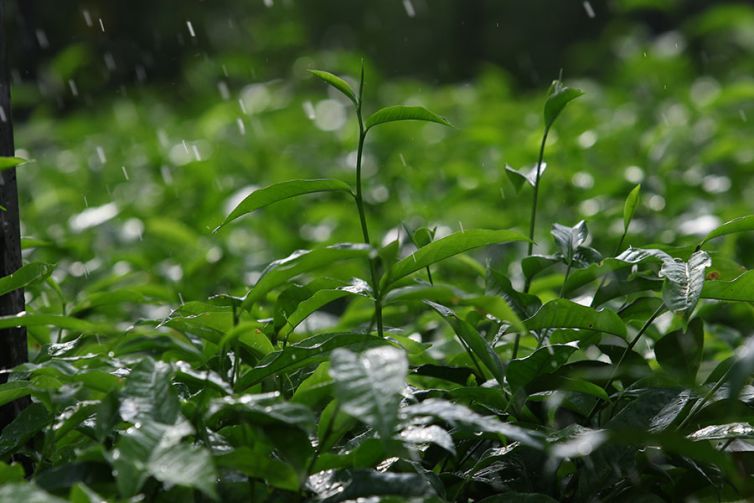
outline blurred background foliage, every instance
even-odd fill
[[[156,302],[132,304],[135,313],[117,312],[124,320],[135,315],[157,318],[182,299],[201,299],[218,292],[243,293],[266,264],[299,248],[360,239],[354,207],[335,195],[284,202],[211,235],[228,210],[254,187],[292,178],[334,177],[352,182],[358,130],[348,102],[312,79],[305,70],[322,67],[352,80],[365,60],[367,112],[387,103],[422,104],[447,117],[457,128],[412,124],[384,127],[368,140],[365,169],[369,217],[377,237],[395,237],[404,224],[438,226],[440,236],[458,228],[527,228],[531,191],[515,191],[504,167],[527,170],[535,164],[542,127],[541,109],[547,86],[561,71],[566,82],[587,92],[551,133],[542,193],[538,251],[551,250],[548,225],[588,219],[595,247],[611,253],[622,230],[622,201],[634,184],[643,183],[643,201],[629,235],[630,245],[687,244],[721,222],[752,211],[754,146],[749,139],[754,112],[754,8],[747,2],[660,0],[564,1],[362,0],[244,0],[128,1],[23,0],[10,5],[16,138],[19,155],[35,160],[19,169],[26,258],[59,264],[54,277],[69,298],[85,299],[94,293],[128,289]],[[740,263],[753,268],[752,239],[744,236],[725,244]],[[61,301],[34,289],[28,294],[37,309],[59,312]],[[96,307],[109,317],[128,305]],[[358,263],[338,274],[365,275]],[[506,269],[516,256],[491,257]],[[740,269],[718,267],[728,277]]]

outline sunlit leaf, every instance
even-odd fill
[[[309,69],[308,71],[318,78],[329,84],[347,97],[357,106],[358,102],[355,93],[349,84],[341,78],[327,71]]]
[[[388,276],[388,284],[426,267],[450,257],[470,250],[485,246],[516,241],[527,241],[526,237],[517,231],[503,230],[492,230],[476,229],[455,233],[430,243],[419,249],[411,255],[401,260],[390,269]]]
[[[754,215],[746,215],[724,223],[707,234],[701,242],[700,246],[715,238],[731,234],[745,232],[754,231]]]
[[[256,190],[244,198],[228,215],[219,226],[212,232],[216,232],[235,219],[269,205],[280,201],[301,195],[322,192],[341,192],[352,193],[349,185],[339,180],[331,179],[313,179],[311,180],[293,180],[279,183]]]
[[[571,328],[604,332],[622,337],[626,337],[626,327],[624,323],[616,313],[607,309],[599,311],[593,308],[574,303],[565,299],[556,299],[545,304],[535,315],[524,322],[529,330],[536,330],[560,328]]]
[[[658,275],[667,279],[666,283],[663,289],[663,298],[669,310],[690,312],[696,305],[701,294],[705,278],[705,269],[711,265],[711,259],[707,253],[701,250],[693,253],[688,262],[676,261],[665,261]]]
[[[627,232],[631,221],[633,217],[639,202],[640,196],[641,185],[639,184],[634,187],[630,192],[625,200],[623,212],[624,232]]]
[[[360,354],[342,348],[334,350],[331,356],[329,372],[334,381],[334,393],[344,412],[374,428],[384,440],[391,438],[397,422],[398,407],[408,370],[408,363],[404,352],[392,346],[384,346],[370,349]]]
[[[565,86],[560,80],[557,80],[551,85],[544,109],[545,126],[548,130],[569,102],[583,95],[583,91]]]
[[[367,258],[373,249],[369,246],[364,244],[339,244],[313,250],[299,250],[287,257],[273,262],[263,271],[258,281],[248,292],[243,303],[243,308],[248,309],[251,305],[260,300],[272,289],[301,274],[343,260],[358,258]]]
[[[365,129],[368,130],[377,125],[397,121],[401,121],[414,120],[432,122],[453,127],[446,119],[420,106],[399,106],[390,106],[379,110],[367,118],[365,122]]]

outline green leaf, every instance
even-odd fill
[[[387,280],[388,285],[416,271],[455,255],[481,247],[490,245],[515,241],[527,241],[526,237],[517,231],[503,230],[491,230],[477,229],[455,233],[438,240],[434,241],[419,249],[411,255],[401,260],[390,269]]]
[[[750,270],[730,281],[725,281],[715,280],[705,281],[701,294],[701,298],[722,300],[736,302],[754,302],[754,270]]]
[[[754,337],[747,337],[741,345],[736,349],[732,364],[729,370],[722,378],[729,382],[728,397],[734,400],[738,398],[744,386],[750,379],[754,371]]]
[[[17,463],[13,463],[9,465],[3,462],[0,462],[0,487],[12,482],[20,482],[24,480],[25,474],[23,466]]]
[[[565,86],[560,80],[555,80],[549,89],[549,94],[545,104],[544,111],[545,126],[548,130],[569,102],[583,95],[583,91]]]
[[[711,266],[711,259],[706,252],[700,250],[693,253],[688,262],[676,260],[672,261],[665,261],[659,273],[659,277],[665,277],[667,281],[663,288],[663,298],[668,309],[675,311],[680,311],[688,313],[695,307],[701,294],[705,278],[704,274],[706,267]]]
[[[419,403],[406,406],[400,410],[403,415],[421,424],[426,424],[426,418],[434,418],[447,424],[460,431],[476,436],[480,433],[487,433],[503,435],[510,439],[531,447],[541,448],[543,444],[542,436],[539,432],[508,423],[504,423],[493,416],[483,416],[462,405],[445,400],[430,398]]]
[[[734,423],[720,424],[707,426],[687,436],[691,440],[695,441],[706,440],[720,440],[740,438],[754,438],[754,427],[748,423],[739,422]]]
[[[656,342],[654,348],[656,359],[663,369],[693,384],[702,359],[704,338],[704,325],[701,318],[695,318],[689,324],[686,330],[677,330],[669,333]]]
[[[212,231],[216,232],[232,221],[242,216],[274,203],[297,196],[311,193],[341,191],[351,194],[351,189],[349,185],[339,180],[331,179],[316,179],[306,180],[302,179],[288,181],[271,185],[254,191],[241,201],[228,215],[220,225]]]
[[[633,217],[640,199],[640,194],[641,186],[642,185],[638,184],[631,190],[626,199],[624,205],[623,214],[624,228],[624,232],[627,232],[631,221]]]
[[[404,429],[399,436],[403,441],[420,446],[426,444],[432,443],[444,449],[452,455],[456,454],[455,446],[451,435],[447,430],[436,425],[430,425],[428,426],[414,426]]]
[[[593,308],[581,305],[565,299],[555,299],[542,306],[536,314],[523,322],[529,330],[537,330],[559,328],[567,328],[599,331],[619,336],[625,338],[626,334],[626,327],[624,323],[616,313],[610,310],[599,311]]]
[[[504,298],[493,296],[481,296],[479,297],[466,298],[460,301],[460,304],[472,306],[483,310],[500,320],[509,323],[515,332],[524,333],[528,332],[524,324],[513,309]]]
[[[397,422],[398,407],[401,400],[401,393],[405,387],[408,365],[405,352],[390,345],[370,349],[360,354],[341,348],[332,351],[329,373],[334,381],[334,394],[344,412],[374,428],[383,440],[391,439]]]
[[[43,314],[30,314],[23,312],[16,315],[4,316],[0,316],[0,329],[19,327],[53,326],[59,328],[84,333],[103,333],[108,334],[121,333],[116,327],[108,324],[93,323],[82,319],[59,315]]]
[[[513,360],[509,363],[506,372],[506,378],[512,388],[516,389],[521,388],[536,378],[542,375],[552,373],[565,364],[571,355],[578,348],[568,345],[551,345],[540,348],[528,356],[524,358]]]
[[[21,158],[15,157],[4,157],[0,156],[0,171],[10,169],[20,165],[29,162],[26,160]]]
[[[0,406],[4,405],[31,393],[32,389],[30,381],[25,381],[12,381],[0,384]]]
[[[46,279],[54,270],[54,266],[47,264],[37,262],[33,262],[23,266],[13,273],[7,276],[0,278],[0,295],[4,295],[17,289],[25,287],[38,281]]]
[[[348,470],[329,475],[316,486],[318,501],[325,503],[336,503],[352,501],[436,501],[436,492],[426,474],[384,472],[373,470]],[[387,496],[388,498],[369,498],[370,496]],[[397,498],[389,498],[393,495]]]
[[[314,432],[315,418],[308,406],[296,403],[281,401],[278,393],[265,393],[267,394],[245,395],[238,397],[227,396],[220,399],[213,400],[208,408],[207,417],[207,423],[219,429],[222,425],[243,423],[256,424],[264,426],[275,425],[283,425],[297,428],[306,432]]]
[[[557,223],[554,224],[551,232],[557,245],[560,249],[561,254],[565,257],[567,263],[571,262],[576,251],[584,244],[587,239],[589,234],[585,221],[582,220],[572,227],[568,227]]]
[[[286,318],[285,324],[279,331],[278,336],[282,339],[286,339],[293,332],[295,328],[314,312],[333,301],[350,295],[358,295],[366,297],[371,297],[371,288],[365,281],[355,278],[351,285],[340,287],[333,289],[325,289],[317,291],[309,298],[299,303],[295,310]]]
[[[340,347],[354,347],[365,348],[389,343],[383,339],[379,339],[365,334],[346,332],[320,334],[310,337],[296,344],[290,345],[283,350],[271,353],[255,367],[239,379],[236,389],[243,390],[260,382],[267,377],[285,371],[290,371],[311,364],[320,363],[328,358],[331,351]]]
[[[365,130],[368,130],[377,125],[397,121],[417,120],[422,121],[432,122],[452,127],[452,125],[444,118],[420,106],[401,106],[399,105],[382,108],[368,117],[365,123]]]
[[[471,324],[461,319],[450,309],[444,306],[426,300],[426,303],[446,319],[460,339],[465,343],[465,345],[472,354],[471,356],[478,358],[491,374],[496,379],[500,386],[504,386],[504,368],[498,355],[490,345]]]
[[[161,361],[156,361],[149,357],[144,357],[133,369],[129,375],[121,392],[120,415],[125,421],[134,422],[149,420],[167,424],[173,424],[179,416],[180,405],[177,396],[172,388],[172,379],[173,371],[170,365]]]
[[[112,463],[115,473],[118,488],[123,497],[129,497],[137,495],[150,475],[168,487],[175,485],[197,489],[213,499],[217,499],[215,484],[216,476],[211,456],[206,449],[187,443],[182,443],[182,439],[194,433],[193,428],[186,421],[171,425],[147,421],[136,427],[130,428],[121,435],[112,456]]]
[[[721,225],[707,234],[700,244],[702,246],[712,239],[731,234],[743,232],[754,231],[754,215],[748,215],[746,216],[738,217]]]
[[[255,479],[262,480],[273,487],[294,492],[298,491],[300,484],[298,475],[291,465],[275,458],[271,455],[263,456],[248,446],[240,446],[220,453],[215,456],[215,461],[218,467],[231,469],[239,471]]]
[[[355,93],[349,84],[341,78],[331,73],[326,71],[309,69],[308,71],[318,78],[322,80],[336,89],[346,96],[358,107],[358,102]]]
[[[263,271],[258,281],[248,292],[241,307],[248,309],[251,305],[260,300],[271,290],[285,283],[298,275],[339,261],[358,258],[367,258],[374,249],[364,244],[338,244],[313,250],[299,250],[287,257],[273,262]]]
[[[3,457],[14,452],[21,447],[35,435],[49,424],[53,419],[45,407],[39,403],[32,403],[21,411],[21,412],[10,424],[3,429],[0,435],[0,457]]]
[[[54,496],[41,489],[33,483],[25,482],[0,485],[0,501],[7,502],[40,503],[66,503],[66,500]]]
[[[556,503],[556,500],[544,494],[536,493],[524,493],[511,491],[498,495],[490,496],[479,501],[479,503]]]

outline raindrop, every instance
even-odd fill
[[[406,160],[403,154],[401,153],[399,153],[399,157],[401,162],[403,166],[404,167],[408,167]]]
[[[464,233],[464,229],[463,225],[461,221],[457,222],[459,223],[460,232],[463,233]]]
[[[104,55],[104,59],[107,70],[114,71],[116,70],[116,64],[115,60],[113,56],[110,52],[108,52]]]
[[[201,157],[200,152],[197,146],[198,145],[192,145],[192,150],[196,161],[200,161],[202,160]]]
[[[104,150],[101,146],[97,146],[96,149],[97,155],[101,163],[105,164],[107,160],[106,157]]]
[[[181,292],[177,292],[179,293],[177,294],[179,298],[180,304],[183,305],[185,304],[183,297]]]
[[[102,32],[103,32],[104,34],[105,30],[104,24],[102,18],[98,18],[99,24]]]
[[[0,121],[4,123],[7,122],[7,117],[4,109],[1,105],[0,108]]]
[[[403,0],[403,5],[405,10],[407,14],[410,18],[414,18],[416,16],[416,12],[411,0]]]
[[[242,118],[238,117],[236,122],[240,133],[241,135],[245,135],[246,131],[244,122],[243,122]]]
[[[191,37],[195,39],[196,35],[192,24],[191,21],[186,21],[187,28]]]
[[[739,115],[741,119],[743,122],[747,122],[747,115],[743,109],[739,109]]]
[[[594,19],[596,16],[595,12],[591,4],[588,0],[583,1],[583,6],[585,10],[588,17]]]
[[[69,87],[73,96],[76,97],[78,96],[78,89],[76,84],[74,80],[69,78],[68,83]]]
[[[93,25],[92,19],[90,13],[86,8],[82,12],[85,22],[88,27],[92,27]]]
[[[38,29],[35,33],[40,48],[45,49],[49,47],[49,41],[46,34],[43,30]]]
[[[273,7],[273,0],[263,0],[265,7],[269,8]]]
[[[127,170],[125,166],[121,166],[122,172],[126,181],[130,180],[129,179],[129,176]]]
[[[227,84],[225,81],[221,81],[219,82],[218,83],[218,90],[223,100],[229,100],[230,96],[230,92]]]
[[[311,101],[307,100],[302,105],[305,113],[308,119],[313,120],[314,120],[316,115],[314,107]]]

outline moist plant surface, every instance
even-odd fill
[[[403,101],[410,83],[371,84],[368,64],[355,78],[314,69],[291,85],[274,81],[245,88],[240,99],[250,114],[236,120],[236,104],[220,103],[200,111],[146,106],[135,111],[130,101],[115,101],[107,112],[88,112],[88,121],[115,121],[109,134],[99,137],[74,114],[61,128],[42,115],[19,132],[36,163],[4,158],[0,169],[18,165],[22,196],[26,228],[24,268],[0,281],[0,294],[25,287],[29,308],[24,314],[0,318],[0,328],[26,326],[32,355],[0,388],[0,404],[29,400],[22,414],[0,433],[0,501],[359,501],[733,501],[754,496],[754,344],[750,336],[754,321],[753,216],[746,213],[751,150],[741,147],[740,111],[751,108],[752,82],[698,88],[687,96],[618,103],[619,94],[592,82],[554,82],[545,95],[513,100],[505,78],[491,69],[474,85],[416,92],[408,105],[377,106],[388,97]],[[673,58],[642,55],[628,61],[626,82],[655,64],[678,82],[691,80]],[[190,118],[206,140],[184,139]],[[318,102],[314,121],[303,121],[313,101]],[[661,95],[657,79],[641,83]]]

